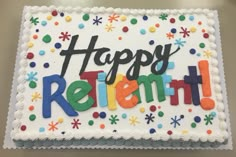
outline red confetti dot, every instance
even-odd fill
[[[155,26],[156,27],[158,28],[160,25],[159,23],[156,23]]]
[[[158,106],[158,109],[161,109],[161,106]]]
[[[100,128],[103,129],[105,128],[105,124],[100,124]]]
[[[99,113],[98,112],[94,112],[93,114],[93,118],[98,118],[99,117]]]
[[[60,23],[56,21],[54,24],[54,25],[58,25]]]
[[[125,26],[122,28],[123,32],[128,32],[128,30],[129,30],[127,26]]]
[[[118,40],[122,40],[122,37],[118,37]]]
[[[36,35],[37,34],[33,35],[33,39],[37,39],[39,37]]]
[[[209,34],[208,33],[204,33],[203,36],[204,38],[208,38],[209,36]]]
[[[203,23],[200,21],[199,20],[198,25],[201,25]]]
[[[35,55],[31,52],[30,51],[27,55],[27,59],[32,59],[34,56]]]
[[[52,10],[52,15],[55,16],[57,16],[58,13],[55,9],[53,12]]]
[[[155,112],[156,110],[156,106],[152,105],[151,107],[150,105],[150,111]]]
[[[175,19],[173,18],[171,18],[170,21],[170,23],[175,23]]]
[[[202,29],[203,34],[205,31],[205,29]]]
[[[28,106],[30,107],[28,108],[30,111],[34,110],[34,106],[30,105],[32,106]]]
[[[212,130],[207,130],[207,134],[211,134],[212,132]]]
[[[24,125],[22,125],[20,129],[23,131],[27,130],[26,129],[26,126]]]
[[[173,133],[170,129],[168,132],[167,130],[167,134],[170,135]]]
[[[192,112],[192,111],[191,107],[189,110],[188,108],[188,112]]]

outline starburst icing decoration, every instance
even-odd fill
[[[208,50],[204,51],[204,57],[210,58],[211,56],[212,58],[212,52]]]
[[[32,100],[31,98],[32,103],[33,101],[37,101],[37,100],[42,98],[40,94],[41,93],[36,92],[32,94]]]
[[[110,24],[106,24],[105,28],[107,32],[111,32],[115,27],[113,27],[112,23],[108,23]]]
[[[141,123],[137,120],[139,119],[135,116],[132,116],[129,118],[130,124],[131,125],[135,126],[137,123]]]

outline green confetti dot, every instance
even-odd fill
[[[130,22],[132,23],[130,24],[134,24],[132,25],[137,24],[137,19],[136,18],[132,18]]]
[[[164,112],[160,111],[159,110],[158,115],[159,117],[163,117],[164,116]]]
[[[36,82],[32,81],[30,81],[29,86],[31,88],[36,88],[37,85]]]
[[[89,14],[84,14],[83,16],[83,20],[86,21],[88,21],[90,17]]]
[[[52,42],[51,41],[51,36],[47,34],[47,35],[44,36],[42,40],[46,43]]]
[[[94,121],[93,120],[89,120],[88,123],[91,127],[94,123]]]
[[[205,46],[205,44],[204,43],[200,43],[199,46],[200,48],[204,48]]]
[[[34,121],[36,119],[36,115],[32,114],[29,116],[30,121]]]
[[[185,19],[185,17],[186,16],[183,15],[179,16],[179,20],[182,21],[186,20]]]
[[[192,122],[194,123],[191,123],[191,127],[194,128],[196,128],[196,123]]]

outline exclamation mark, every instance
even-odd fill
[[[208,98],[212,95],[211,90],[210,79],[209,68],[209,64],[207,60],[201,60],[203,61],[199,61],[198,64],[201,76],[202,76],[202,88],[203,96],[206,98],[202,98],[200,102],[201,107],[205,110],[210,110],[214,108],[215,106],[215,101],[210,98]]]

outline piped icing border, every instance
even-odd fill
[[[96,13],[112,13],[132,15],[160,15],[161,13],[178,14],[184,13],[203,14],[209,18],[208,22],[210,38],[209,39],[211,43],[211,48],[213,49],[211,63],[213,67],[211,73],[213,77],[213,87],[216,93],[217,105],[217,109],[219,116],[220,125],[219,127],[222,131],[222,137],[214,137],[212,136],[208,137],[204,136],[200,137],[198,135],[184,136],[176,134],[165,136],[156,136],[154,137],[148,134],[144,134],[142,131],[129,134],[126,132],[120,132],[115,135],[110,133],[101,132],[104,136],[98,133],[95,136],[92,131],[84,133],[77,134],[73,134],[67,133],[67,136],[62,137],[53,133],[43,134],[41,135],[40,140],[64,140],[79,139],[83,138],[90,139],[94,138],[97,139],[102,138],[109,139],[107,138],[120,139],[118,138],[129,139],[131,138],[136,139],[147,139],[167,141],[171,139],[174,140],[179,140],[188,141],[190,140],[195,142],[199,141],[204,142],[208,141],[211,142],[224,142],[228,137],[227,127],[226,120],[226,116],[224,110],[223,98],[221,86],[220,84],[221,82],[219,74],[217,55],[216,49],[217,49],[215,34],[215,24],[214,17],[215,15],[213,11],[206,9],[191,9],[187,10],[183,9],[179,10],[150,10],[140,9],[142,10],[134,9],[106,8],[102,7],[98,8],[87,8],[57,7],[53,6],[47,7],[44,6],[40,7],[35,6],[33,7],[25,7],[25,19],[22,39],[22,43],[20,47],[20,56],[21,56],[19,73],[17,91],[18,93],[16,97],[17,101],[16,107],[16,111],[14,114],[15,119],[13,123],[13,129],[11,135],[14,140],[32,140],[39,139],[34,135],[30,134],[27,136],[21,136],[18,131],[21,124],[20,120],[23,114],[22,111],[24,107],[24,98],[23,93],[25,89],[25,85],[26,81],[24,75],[26,74],[25,67],[27,67],[26,52],[27,48],[28,48],[27,44],[29,40],[29,36],[28,36],[31,26],[29,20],[31,16],[30,12],[31,13],[38,12],[44,12],[51,11],[55,9],[68,12],[73,12]]]

